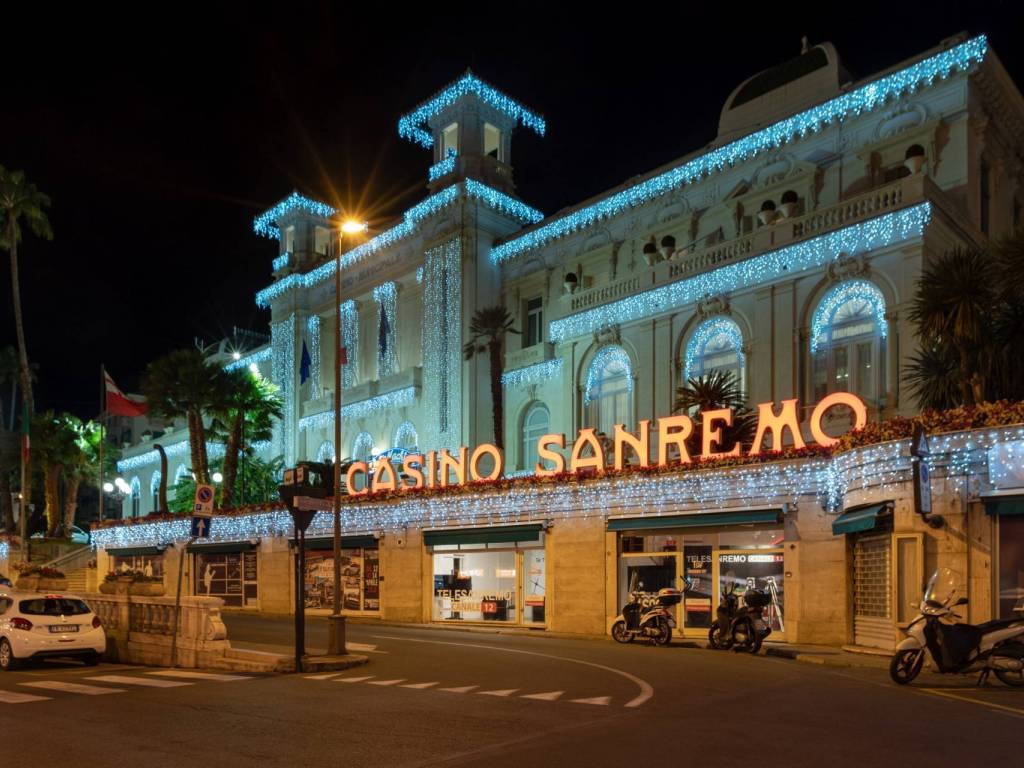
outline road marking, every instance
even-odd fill
[[[188,686],[194,683],[151,678],[135,677],[121,675],[104,675],[85,678],[87,679],[101,682],[159,688],[164,688]]]
[[[22,693],[7,691],[0,691],[0,703],[18,704],[36,701],[50,700],[50,697],[38,696]]]
[[[18,683],[23,686],[60,691],[84,695],[99,695],[119,693],[125,692],[123,689],[101,687],[60,681],[38,681],[40,682]]]
[[[654,689],[649,683],[640,678],[625,671],[592,662],[549,654],[510,648],[501,648],[480,644],[463,643],[406,638],[394,636],[373,636],[377,639],[384,639],[463,647],[468,647],[501,652],[515,653],[559,660],[571,663],[575,663],[604,670],[625,677],[638,686],[640,693],[624,705],[627,709],[640,706],[654,696]]]
[[[957,700],[981,706],[1012,712],[1019,716],[1024,716],[1024,708],[1020,708],[989,702],[930,688],[922,688],[918,690],[939,696]]]
[[[417,689],[426,689],[439,684],[436,681],[432,682],[413,684],[407,684],[400,686],[404,688]]]
[[[170,677],[228,682],[251,679],[250,677],[237,675],[195,672],[191,671],[169,669],[150,672],[147,674]]]
[[[373,685],[384,686],[389,686],[397,684],[402,682],[406,679],[403,678],[401,679],[382,680],[374,681],[367,684]]]
[[[334,680],[334,682],[349,683],[355,683],[373,679],[376,676],[364,676],[362,677],[350,677],[342,678]]]
[[[611,702],[611,697],[607,696],[602,697],[584,698],[570,700],[575,703],[604,706],[608,706]]]
[[[520,698],[547,701],[554,701],[560,698],[564,693],[564,691],[552,691],[554,692],[541,693],[521,696]]]
[[[507,697],[521,689],[502,689],[504,690],[481,691],[476,694],[479,695],[485,695],[499,697]]]
[[[479,687],[475,685],[468,686],[458,687],[445,688],[437,689],[445,692],[460,693],[467,693]]]
[[[313,675],[308,675],[304,676],[305,679],[320,680],[325,680],[330,679],[336,677],[343,673],[337,672],[330,673]]]
[[[378,646],[374,644],[367,644],[350,642],[346,641],[346,649],[350,651],[357,651],[361,653],[369,653],[386,654],[389,652],[385,651],[377,650]]]

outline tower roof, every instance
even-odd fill
[[[300,209],[316,216],[327,218],[332,216],[337,212],[334,208],[324,203],[303,196],[293,190],[293,193],[283,200],[254,219],[253,228],[255,233],[266,237],[275,238],[279,237],[280,233],[276,225],[279,219],[294,209]]]
[[[543,136],[547,126],[543,117],[534,113],[507,95],[487,84],[468,70],[462,77],[447,86],[430,99],[399,119],[398,128],[399,135],[428,148],[433,146],[433,136],[425,127],[428,121],[463,97],[471,94],[509,117]]]

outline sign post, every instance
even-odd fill
[[[930,527],[941,528],[944,523],[942,516],[933,514],[930,481],[930,471],[927,459],[930,453],[927,434],[922,426],[918,425],[915,429],[910,448],[912,467],[915,510]]]

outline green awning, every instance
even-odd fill
[[[139,546],[141,547],[117,548],[109,548],[105,550],[108,555],[118,557],[151,556],[160,555],[164,553],[166,547],[158,546]]]
[[[984,500],[985,510],[988,515],[1011,516],[1020,515],[1024,515],[1024,497],[1020,496],[1013,496],[1001,498],[990,498]]]
[[[193,544],[189,545],[187,549],[190,553],[217,554],[221,554],[252,551],[256,549],[258,545],[248,541],[241,542],[224,542]]]
[[[840,535],[870,530],[874,529],[880,516],[892,508],[892,501],[888,501],[880,503],[864,505],[851,508],[843,513],[832,522],[833,535]]]
[[[683,515],[609,519],[607,529],[611,531],[623,531],[686,527],[707,527],[752,524],[781,524],[783,519],[782,509],[767,509],[765,510],[753,510],[695,513]]]
[[[341,549],[364,548],[374,548],[378,547],[378,539],[372,535],[354,535],[341,537]],[[306,551],[326,551],[333,550],[334,543],[332,537],[318,537],[305,540]]]
[[[510,526],[497,526],[481,528],[469,528],[434,531],[424,531],[423,538],[425,546],[527,542],[539,541],[539,535],[543,527],[541,523]]]

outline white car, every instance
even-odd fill
[[[106,649],[106,637],[100,620],[83,600],[76,596],[27,592],[0,587],[0,671],[13,670],[24,660],[60,657],[76,658],[91,666],[97,664]]]

